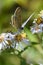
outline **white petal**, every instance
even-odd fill
[[[24,50],[24,45],[23,47],[22,42],[19,42],[19,47],[20,45],[21,50]]]
[[[2,43],[0,43],[0,51],[2,48]]]
[[[22,40],[24,43],[29,45],[30,43],[30,41],[28,39],[24,39]]]
[[[20,44],[16,43],[16,49],[18,49],[18,45]]]

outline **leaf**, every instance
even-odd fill
[[[29,29],[26,28],[24,29],[27,35],[28,39],[32,42],[40,43],[39,38],[38,40],[37,35],[32,34]]]

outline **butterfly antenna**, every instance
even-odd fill
[[[34,14],[36,12],[32,13],[28,19],[22,24],[21,28],[23,29],[28,22]]]

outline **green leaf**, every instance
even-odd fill
[[[28,38],[31,42],[40,43],[40,41],[37,36],[37,35],[31,33],[33,32],[30,32],[30,30],[26,28],[24,29],[26,33]]]

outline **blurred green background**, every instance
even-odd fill
[[[35,15],[34,15],[26,26],[26,28],[24,29],[27,34],[28,37],[31,42],[32,46],[31,47],[27,47],[27,49],[25,50],[19,55],[14,54],[12,55],[5,51],[5,53],[3,52],[0,56],[0,65],[30,65],[28,64],[32,62],[34,65],[37,64],[42,63],[43,65],[43,43],[42,38],[43,34],[42,33],[38,34],[34,34],[34,36],[30,31],[30,26],[31,26],[34,19],[35,18],[37,18],[37,14],[41,11],[39,10],[43,10],[43,0],[0,0],[0,33],[7,32],[8,31],[9,32],[10,31],[15,32],[15,29],[11,26],[10,21],[11,23],[11,16],[14,12],[15,10],[18,6],[21,7],[22,11],[22,20],[23,18],[22,22],[24,22],[26,19],[27,21],[27,19],[30,15],[31,14],[34,12],[36,12]]]

